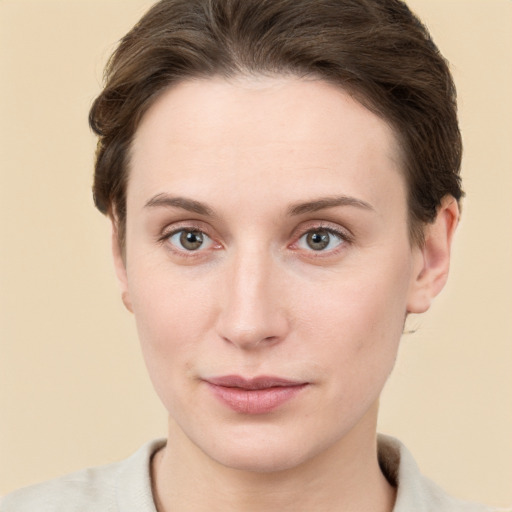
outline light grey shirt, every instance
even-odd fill
[[[157,512],[152,495],[150,475],[150,461],[153,454],[165,444],[165,440],[156,440],[146,444],[129,458],[123,461],[101,467],[86,469],[51,481],[21,489],[6,496],[0,503],[0,512]],[[489,512],[496,510],[482,505],[456,500],[445,493],[442,489],[422,475],[408,450],[396,439],[387,436],[379,435],[379,461],[382,469],[389,481],[397,487],[397,498],[393,512]]]

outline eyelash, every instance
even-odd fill
[[[315,257],[315,258],[332,256],[338,253],[347,244],[353,244],[353,237],[348,231],[333,227],[321,222],[307,226],[307,228],[302,228],[298,234],[294,236],[294,242],[287,246],[293,250],[301,250],[298,246],[301,239],[309,234],[322,231],[339,239],[340,243],[334,248],[326,251],[322,250],[315,251],[315,249],[305,250],[309,257]],[[212,242],[214,249],[218,249],[222,248],[222,244],[215,242],[215,240],[202,225],[192,224],[177,226],[165,231],[158,237],[157,241],[163,245],[167,246],[169,250],[182,257],[191,258],[203,257],[205,250],[193,250],[179,249],[170,243],[170,239],[175,235],[182,232],[198,232],[209,238]]]

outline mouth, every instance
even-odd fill
[[[238,413],[245,414],[265,414],[277,409],[295,397],[308,386],[309,382],[291,380],[272,376],[260,376],[248,379],[235,375],[224,376],[205,379],[206,383],[216,398],[226,406]]]

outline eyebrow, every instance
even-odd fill
[[[371,211],[375,211],[372,205],[362,200],[349,196],[343,195],[339,196],[319,198],[311,201],[291,205],[288,210],[288,215],[295,216],[310,213],[329,208],[341,206],[351,206]]]
[[[176,197],[170,196],[164,193],[162,193],[155,196],[145,203],[145,208],[164,207],[178,208],[202,215],[209,216],[214,216],[214,213],[212,209],[204,203],[183,197]]]
[[[375,209],[368,203],[362,200],[349,196],[341,195],[343,196],[325,197],[306,202],[295,203],[288,208],[287,214],[290,216],[296,216],[321,210],[341,206],[351,206],[371,211]],[[146,202],[145,208],[162,207],[178,208],[202,215],[211,217],[214,216],[214,210],[207,205],[198,201],[183,197],[175,197],[161,192]]]

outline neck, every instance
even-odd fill
[[[293,468],[281,471],[264,473],[228,468],[212,459],[191,442],[173,421],[169,421],[169,444],[153,457],[152,468],[153,491],[158,512],[210,512],[214,511],[233,512],[298,512],[320,510],[325,512],[356,511],[392,512],[396,491],[387,481],[380,470],[377,457],[375,416],[370,425],[360,424],[338,442],[311,459]]]

